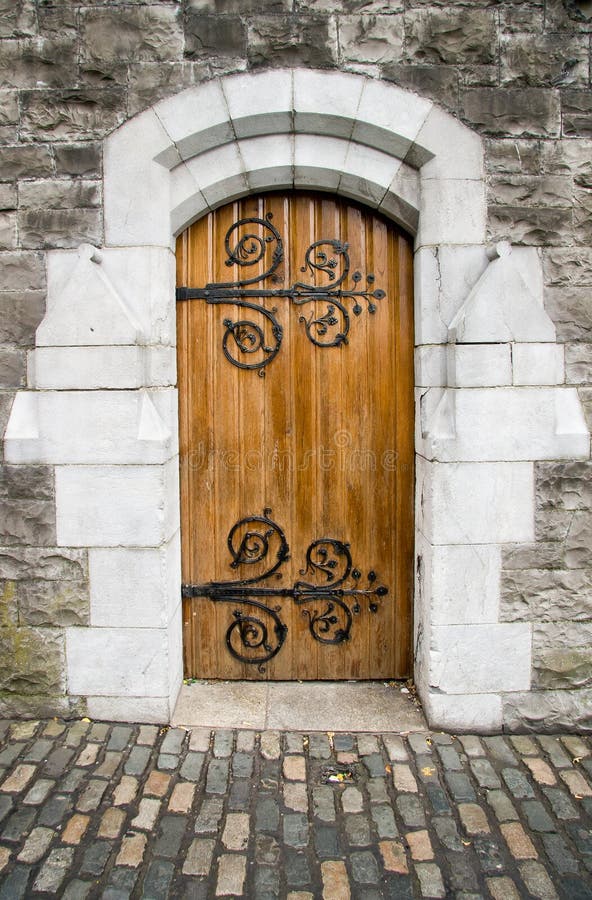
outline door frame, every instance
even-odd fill
[[[589,443],[575,389],[561,388],[560,426],[537,413],[527,434],[521,426],[540,395],[501,386],[498,358],[481,350],[485,343],[508,347],[513,341],[554,343],[556,333],[542,306],[541,260],[535,248],[488,247],[483,151],[480,138],[433,102],[383,81],[360,75],[305,69],[274,69],[217,78],[157,103],[113,132],[104,142],[104,246],[48,253],[48,303],[31,357],[28,390],[17,393],[5,437],[6,461],[55,465],[57,545],[87,549],[92,613],[89,626],[66,628],[65,657],[68,695],[84,698],[91,717],[165,722],[170,718],[182,681],[180,593],[177,411],[174,352],[174,236],[208,210],[255,191],[295,188],[326,190],[375,208],[415,236],[416,414],[416,518],[415,679],[432,727],[496,729],[501,725],[505,702],[530,690],[532,624],[499,620],[502,545],[534,540],[534,459],[588,457]],[[476,360],[488,412],[472,412],[471,359]],[[519,326],[508,334],[508,317],[494,313],[508,294]],[[483,432],[499,439],[495,450],[485,452],[478,440]],[[462,565],[462,588],[451,598],[449,588]],[[486,599],[478,610],[470,601],[475,591]],[[92,670],[86,664],[90,654],[98,663]],[[513,390],[511,406],[503,390]]]

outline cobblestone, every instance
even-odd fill
[[[592,869],[592,815],[585,762],[590,760],[589,741],[583,737],[457,738],[447,735],[311,735],[197,730],[195,734],[178,729],[86,723],[78,729],[75,722],[51,737],[50,749],[40,743],[48,739],[45,722],[28,731],[4,729],[0,752],[7,761],[2,782],[16,789],[0,792],[0,899],[9,900],[41,892],[70,898],[201,898],[231,896],[266,898],[398,898],[435,898],[513,900],[527,895],[545,900],[590,900],[589,880]],[[342,754],[353,759],[354,784],[322,784],[322,766],[337,763]],[[174,758],[173,767],[162,772],[158,767],[163,756]],[[50,778],[43,766],[44,755],[59,774]]]

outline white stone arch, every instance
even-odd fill
[[[85,697],[92,717],[164,721],[170,717],[182,679],[181,650],[177,412],[176,388],[173,236],[206,211],[256,190],[297,188],[320,189],[358,200],[390,217],[415,235],[417,431],[417,557],[415,676],[431,725],[459,729],[500,728],[505,694],[530,690],[531,624],[499,622],[499,579],[503,544],[534,540],[534,460],[588,457],[589,441],[575,389],[564,386],[562,351],[543,306],[539,252],[532,248],[487,247],[483,152],[480,138],[428,100],[381,81],[353,74],[296,69],[231,75],[184,91],[133,118],[106,139],[104,150],[104,246],[48,253],[48,307],[30,357],[28,389],[17,395],[5,439],[6,461],[55,465],[58,545],[88,548],[91,601],[90,625],[66,630],[68,691]]]

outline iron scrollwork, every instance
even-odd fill
[[[227,541],[233,570],[245,565],[257,565],[262,571],[252,577],[231,581],[182,585],[183,598],[204,599],[233,605],[232,620],[226,631],[226,646],[231,655],[240,662],[257,665],[261,672],[265,671],[265,664],[278,654],[286,640],[288,629],[281,618],[282,601],[292,601],[301,609],[308,622],[309,631],[313,639],[322,644],[339,644],[350,639],[354,617],[364,612],[364,603],[370,613],[378,612],[380,599],[388,594],[388,588],[377,584],[376,572],[367,573],[367,587],[361,587],[362,572],[353,566],[349,544],[333,538],[314,540],[307,549],[304,568],[299,571],[302,578],[289,587],[266,585],[272,578],[281,579],[281,566],[290,558],[287,540],[281,527],[271,519],[271,510],[265,509],[262,516],[253,516],[240,519],[230,530]],[[268,605],[268,601],[277,601],[275,606]]]
[[[336,347],[347,343],[351,323],[348,305],[352,303],[353,315],[360,316],[364,302],[370,314],[376,312],[376,302],[386,297],[384,290],[374,287],[375,275],[366,275],[366,286],[362,288],[363,275],[355,270],[350,276],[354,286],[346,290],[345,283],[349,277],[351,265],[348,244],[335,239],[324,239],[313,242],[307,249],[300,272],[324,283],[316,284],[300,280],[285,288],[262,286],[267,279],[276,284],[281,281],[280,267],[285,257],[283,239],[272,221],[272,213],[268,213],[265,218],[253,217],[241,219],[231,225],[225,236],[226,265],[245,268],[263,265],[264,270],[261,274],[230,282],[209,283],[203,288],[178,287],[176,296],[178,301],[200,299],[214,305],[232,305],[246,311],[239,319],[225,318],[222,345],[225,357],[235,366],[242,369],[257,370],[260,376],[278,353],[283,339],[283,329],[277,318],[278,307],[267,308],[263,302],[286,299],[298,307],[311,307],[307,314],[298,315],[310,342],[319,347]]]

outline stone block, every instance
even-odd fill
[[[17,199],[16,184],[0,184],[0,210],[12,210],[17,208]]]
[[[480,180],[442,179],[429,179],[422,181],[421,198],[420,226],[416,240],[416,247],[434,244],[483,244],[485,239],[486,220],[485,187]]]
[[[26,380],[26,355],[23,350],[7,347],[0,347],[0,389],[24,387]]]
[[[49,93],[37,91],[22,91],[22,134],[26,139],[54,141],[73,141],[85,139],[101,139],[120,124],[125,116],[125,106],[122,88],[101,86],[101,88],[64,89]]]
[[[590,302],[591,286],[577,286],[569,284],[564,286],[547,288],[545,292],[545,306],[556,327],[558,341],[590,341],[592,337],[592,310]]]
[[[445,731],[475,733],[497,732],[501,729],[502,713],[502,699],[500,695],[492,693],[487,694],[447,695],[425,689],[420,691],[421,699],[430,728]]]
[[[560,384],[565,381],[565,373],[564,350],[561,345],[546,343],[533,343],[529,344],[515,343],[512,348],[513,383],[517,385],[549,385]]]
[[[247,181],[251,191],[256,192],[261,189],[292,189],[294,185],[294,139],[292,135],[285,135],[281,134],[260,137],[239,141],[239,150],[244,163]]]
[[[113,696],[158,698],[168,696],[168,658],[166,642],[166,632],[158,629],[140,628],[67,628],[66,633],[66,654],[69,691],[73,694],[108,697]],[[90,658],[94,664],[89,665]]]
[[[509,385],[512,381],[512,365],[511,348],[509,344],[457,344],[453,349],[448,347],[448,384],[457,387],[491,387]]]
[[[351,137],[353,141],[364,143],[385,153],[404,159],[417,137],[433,106],[431,102],[417,97],[384,82],[369,79],[365,81],[356,114],[356,119]],[[423,149],[418,143],[414,148],[414,158],[426,162],[432,157],[432,151]]]
[[[565,370],[566,380],[568,384],[590,384],[592,381],[592,344],[566,344],[565,349]]]
[[[488,220],[491,239],[495,241],[511,240],[516,244],[531,246],[539,246],[544,245],[551,246],[564,244],[572,235],[572,209],[536,208],[528,209],[512,206],[490,206]]]
[[[522,570],[504,571],[502,579],[500,609],[500,617],[502,621],[513,622],[521,621],[546,622],[566,620],[577,622],[589,620],[592,615],[592,572],[585,569],[526,569]]]
[[[539,463],[536,468],[536,487],[537,505],[542,509],[577,510],[592,510],[592,462],[575,462]]]
[[[179,529],[178,493],[178,461],[174,458],[163,466],[59,466],[56,471],[57,538],[60,546],[94,546],[99,547],[120,546],[157,546],[166,541]]]
[[[338,138],[328,137],[321,138],[317,135],[297,134],[294,138],[294,183],[296,187],[316,188],[321,182],[329,188],[333,188],[337,192],[340,180],[340,173],[345,161],[348,145],[346,141]]]
[[[294,14],[290,16],[258,15],[253,17],[248,21],[247,38],[247,58],[250,66],[261,66],[330,67],[336,64],[338,55],[336,23],[334,19],[319,15],[302,15]]]
[[[17,245],[17,214],[14,212],[0,212],[0,249],[14,249]]]
[[[243,161],[237,143],[231,143],[201,154],[187,161],[186,166],[208,205],[213,208],[223,203],[242,196],[248,193],[248,183]]]
[[[73,248],[83,242],[100,243],[103,231],[101,211],[94,209],[21,209],[18,214],[18,224],[20,244],[25,249],[48,248]]]
[[[411,66],[404,63],[389,63],[381,65],[381,74],[385,80],[393,82],[403,88],[410,90],[451,110],[457,112],[459,105],[459,76],[455,68],[451,66],[435,65],[415,65]]]
[[[170,720],[173,709],[168,698],[164,697],[139,696],[88,696],[86,700],[87,714],[95,720],[104,721],[137,722],[161,724]]]
[[[545,142],[541,149],[540,155],[542,171],[554,175],[573,176],[575,184],[583,187],[592,186],[592,141],[581,138],[577,140],[564,140]]]
[[[404,162],[398,169],[394,178],[379,205],[378,209],[402,227],[408,234],[413,235],[417,234],[419,220],[420,190],[419,172]]]
[[[31,578],[62,582],[80,582],[87,578],[87,571],[86,551],[74,549],[60,549],[16,548],[0,548],[0,578],[17,581]]]
[[[395,177],[402,164],[398,159],[364,145],[351,142],[348,147],[339,182],[339,193],[345,196],[351,196],[357,199],[363,198],[365,203],[372,207],[378,206]]]
[[[526,729],[534,732],[551,733],[571,732],[588,733],[592,732],[592,688],[570,691],[558,690],[508,694],[504,696],[503,711],[504,729],[522,731]]]
[[[545,249],[543,256],[543,265],[546,284],[552,286],[592,286],[592,247],[564,247]]]
[[[360,99],[364,86],[363,81],[345,73],[339,72],[324,72],[322,78],[322,89],[319,90],[319,73],[298,68],[293,71],[293,88],[294,124],[297,131],[297,140],[310,134],[349,139],[352,132],[352,124],[356,117]]]
[[[44,256],[41,252],[22,251],[0,252],[0,291],[28,291],[41,289],[45,288],[45,265]]]
[[[534,88],[524,88],[520,90],[480,87],[466,89],[462,98],[465,119],[476,126],[480,132],[492,135],[522,137],[557,137],[560,132],[560,108],[559,99],[553,90]]]
[[[170,187],[170,205],[171,211],[170,220],[171,230],[175,236],[179,235],[187,226],[209,210],[208,205],[187,165],[183,163],[175,167],[171,174]]]
[[[92,207],[98,207],[101,202],[101,183],[94,180],[66,179],[41,179],[43,180],[26,181],[19,185],[19,208],[33,209],[48,208],[53,210]]]
[[[409,163],[421,166],[421,179],[442,179],[479,180],[483,178],[483,149],[482,142],[477,135],[441,109],[434,106],[425,120],[416,138],[416,145],[412,146],[406,158]],[[426,151],[434,156],[425,162]]]
[[[541,542],[530,544],[506,545],[503,549],[502,565],[504,569],[557,569],[562,567],[564,563],[564,549],[561,543],[551,541],[547,542]]]
[[[563,91],[561,95],[562,113],[562,132],[565,137],[592,137],[592,99],[588,90],[572,90],[568,89]]]
[[[65,665],[63,632],[59,629],[20,627],[4,623],[0,630],[0,692],[39,694],[63,693],[65,689]]]
[[[584,188],[575,187],[574,195],[573,218],[573,229],[574,243],[589,246],[592,239],[592,192],[588,186]]]
[[[560,648],[550,649],[538,652],[533,659],[533,689],[540,690],[567,689],[587,688],[592,686],[592,651],[588,645],[582,647]]]
[[[102,163],[102,146],[98,143],[85,142],[77,144],[57,144],[53,147],[57,175],[95,177],[101,175]]]
[[[298,110],[299,94],[293,95],[293,72],[287,69],[277,69],[255,73],[251,72],[247,75],[239,74],[221,80],[221,86],[232,123],[233,134],[239,139],[268,134],[279,134],[283,131],[292,131],[294,109]],[[306,70],[298,70],[294,74],[296,78],[302,77],[306,78]],[[336,75],[327,73],[329,83]],[[249,103],[245,105],[245,96],[248,92]]]
[[[447,347],[439,345],[428,345],[424,346],[416,347],[415,354],[415,382],[416,386],[445,386],[447,379]]]
[[[540,142],[532,140],[526,140],[513,138],[509,139],[496,138],[485,140],[486,168],[491,173],[502,173],[516,175],[538,175],[541,170],[541,149]]]
[[[566,86],[585,87],[587,83],[587,42],[584,36],[572,38],[569,42],[569,51],[567,55],[565,43],[554,34],[513,33],[501,35],[500,73],[502,85],[516,87],[562,87]]]
[[[163,387],[176,385],[176,358],[175,349],[171,347],[137,347],[110,346],[106,347],[41,347],[28,354],[28,385],[39,390],[59,390],[78,389],[82,390],[117,389],[136,389],[144,387]]]
[[[565,543],[565,564],[571,568],[587,568],[590,564],[590,559],[589,552],[592,545],[592,513],[590,510],[574,511]]]
[[[501,206],[549,207],[568,208],[573,205],[573,182],[571,177],[562,175],[520,175],[508,174],[503,177],[498,176],[489,183],[488,198],[490,203]]]
[[[128,63],[150,61],[166,62],[177,59],[183,51],[183,34],[180,18],[174,8],[165,6],[138,6],[99,9],[82,9],[80,19],[80,42],[81,60],[86,66],[101,67],[108,63]]]
[[[56,536],[55,515],[55,507],[53,501],[43,500],[21,499],[17,500],[0,500],[0,545],[11,546],[22,544],[37,547],[54,545]]]
[[[8,499],[27,499],[50,500],[54,498],[53,477],[53,472],[50,467],[38,466],[14,466],[4,465],[0,470],[1,477],[0,486],[0,497]]]
[[[417,467],[418,508],[420,512],[417,525],[426,538],[434,544],[490,544],[532,541],[534,537],[534,481],[532,464],[525,462],[489,462],[431,463],[418,456]]]
[[[429,596],[430,607],[426,617],[435,625],[455,625],[493,623],[498,622],[501,560],[499,547],[485,545],[459,546],[430,546],[420,538],[418,549],[422,556],[423,576],[429,582],[429,590],[424,590],[424,595]]]
[[[227,103],[220,82],[216,80],[184,91],[156,105],[155,111],[158,118],[182,159],[190,159],[197,154],[202,153],[230,142],[234,139]],[[228,79],[229,84],[234,80]]]
[[[35,331],[45,312],[45,293],[38,291],[13,291],[0,293],[0,342],[12,343],[24,346],[28,346],[34,344]]]
[[[94,627],[135,627],[140,620],[146,627],[166,627],[177,609],[180,599],[180,563],[179,537],[177,533],[167,544],[157,549],[90,549],[89,562],[91,593],[91,622]]]
[[[364,63],[379,64],[397,62],[404,58],[404,19],[402,13],[386,15],[342,15],[339,20],[339,46],[340,58],[347,63]]]
[[[508,624],[434,626],[431,631],[430,660],[430,685],[446,694],[464,694],[469,684],[476,694],[526,690],[530,687],[531,665],[531,625],[526,623]]]
[[[130,116],[136,115],[161,100],[176,94],[198,82],[202,81],[211,76],[211,70],[205,62],[184,61],[163,63],[157,62],[145,62],[131,66],[129,72],[128,111]]]
[[[41,627],[58,627],[84,625],[88,624],[89,614],[88,584],[71,580],[63,582],[55,580],[40,580],[24,579],[16,582],[16,593],[19,611],[19,623]]]
[[[184,17],[185,55],[189,58],[207,58],[226,57],[243,60],[247,49],[247,33],[245,21],[238,16],[215,16],[196,11],[190,7],[186,12]]]
[[[160,391],[56,391],[20,392],[15,399],[5,435],[5,457],[8,462],[23,463],[30,462],[54,464],[151,464],[167,461],[176,451],[176,391],[164,389]]]
[[[414,59],[440,64],[481,64],[494,63],[497,43],[496,23],[492,10],[470,8],[456,9],[450,8],[411,9],[405,15],[406,47],[408,55]]]

